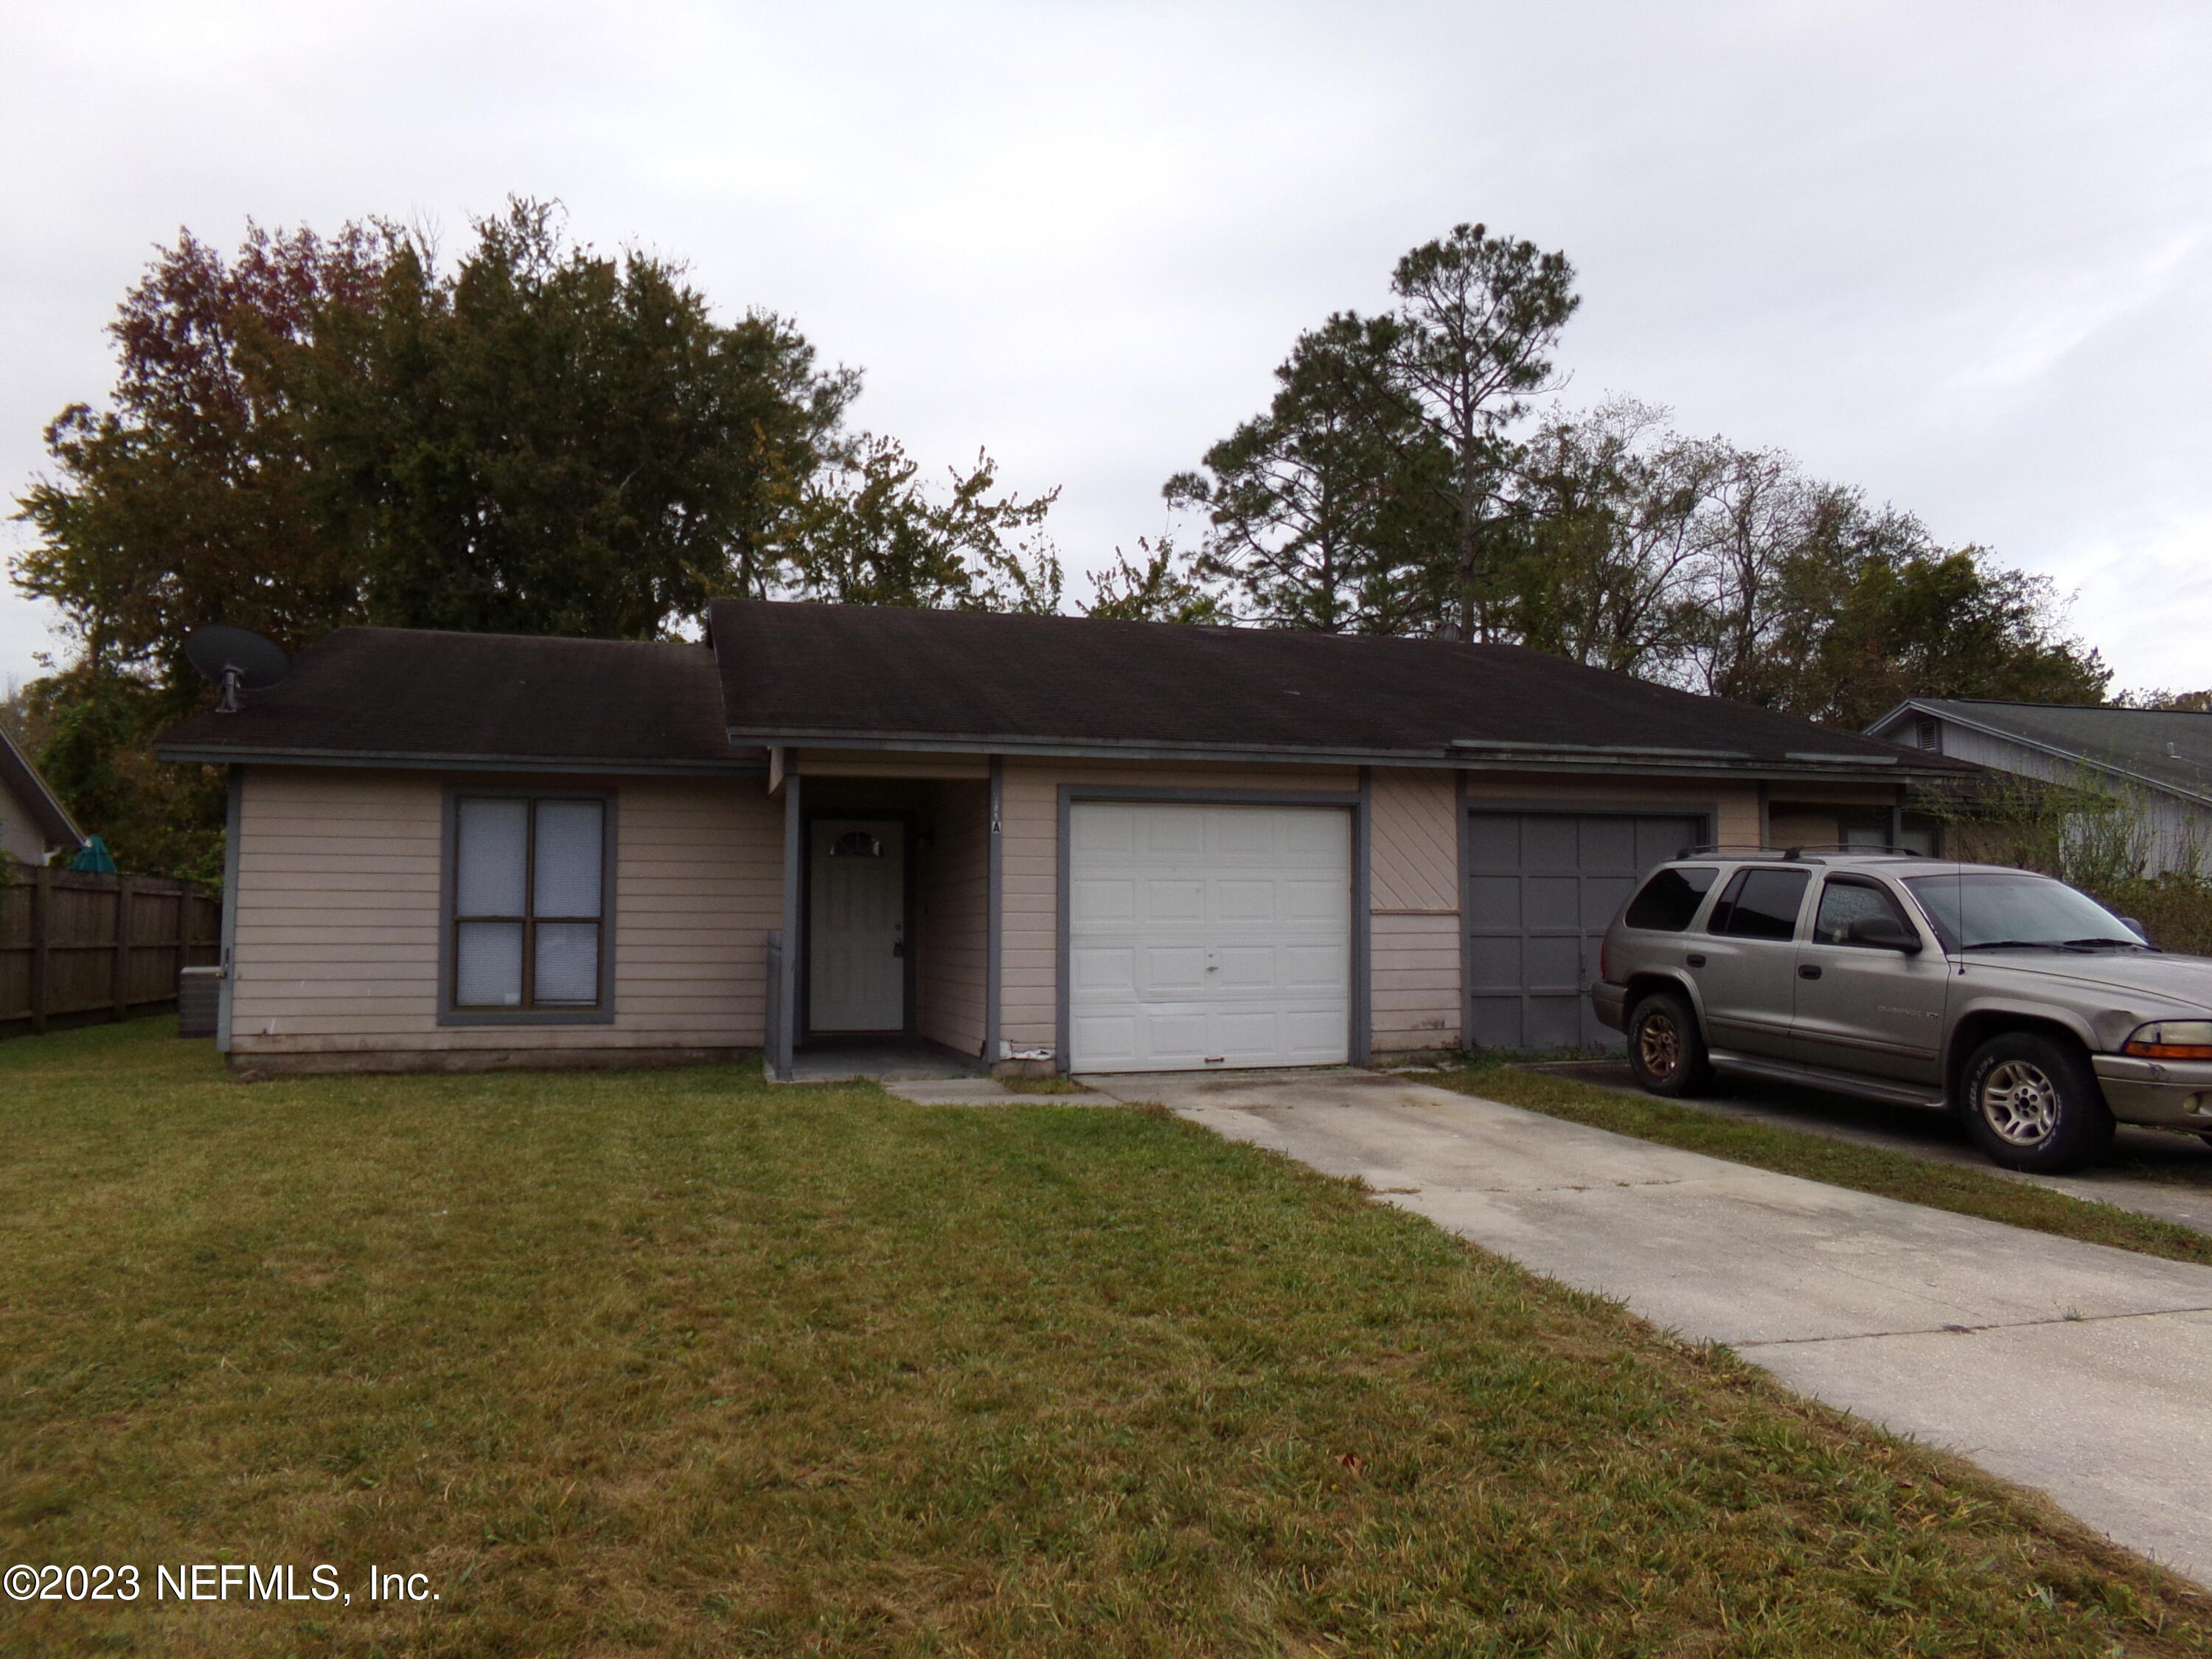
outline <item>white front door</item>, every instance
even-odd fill
[[[1078,803],[1071,808],[1069,955],[1070,1066],[1079,1072],[1338,1064],[1349,1059],[1351,1001],[1351,824],[1344,808]]]
[[[817,1033],[898,1031],[905,1026],[904,828],[898,821],[817,817],[811,825],[809,931],[809,1028]]]

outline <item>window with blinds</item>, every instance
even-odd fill
[[[452,1007],[458,1013],[595,1012],[604,1006],[605,905],[607,813],[604,799],[462,795],[454,799],[449,981]]]

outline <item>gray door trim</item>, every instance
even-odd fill
[[[1474,969],[1474,949],[1472,927],[1468,914],[1468,893],[1472,856],[1472,816],[1468,788],[1468,773],[1459,770],[1455,775],[1457,869],[1454,901],[1459,918],[1460,1000],[1459,1046],[1463,1052],[1472,1048],[1472,981]]]
[[[224,883],[221,920],[220,960],[222,971],[218,981],[218,1004],[215,1048],[217,1053],[230,1054],[233,1047],[234,989],[237,971],[235,951],[242,854],[242,828],[246,768],[234,762],[228,767],[226,783],[226,841],[224,851]]]
[[[783,949],[780,958],[781,984],[776,1006],[781,1030],[769,1036],[778,1080],[790,1082],[793,1072],[790,1062],[797,1043],[799,975],[803,920],[802,877],[805,824],[802,805],[803,781],[796,769],[796,750],[787,756],[783,783],[785,796],[782,924]]]
[[[1358,775],[1358,796],[1352,819],[1352,959],[1350,965],[1351,1027],[1348,1055],[1351,1065],[1365,1067],[1372,1060],[1371,863],[1370,855],[1373,789],[1372,767],[1362,766]]]
[[[1002,1011],[1004,943],[1004,757],[994,754],[989,759],[987,861],[987,930],[984,1061],[987,1066],[996,1064],[1003,1056]]]
[[[1070,938],[1072,806],[1083,801],[1250,806],[1316,806],[1343,808],[1351,813],[1352,963],[1347,1054],[1352,1065],[1367,1065],[1371,1046],[1371,1012],[1367,988],[1371,979],[1371,936],[1369,866],[1370,778],[1364,768],[1358,792],[1267,789],[1224,789],[1060,783],[1058,791],[1056,838],[1055,994],[1055,1067],[1064,1074],[1071,1066]]]
[[[1468,813],[1489,812],[1563,816],[1700,816],[1705,821],[1705,834],[1713,835],[1721,810],[1721,802],[1686,798],[1680,799],[1565,801],[1555,799],[1497,799],[1469,796],[1464,802]]]

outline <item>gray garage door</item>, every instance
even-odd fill
[[[1595,1023],[1586,989],[1597,975],[1600,945],[1613,917],[1646,870],[1705,838],[1705,820],[1698,815],[1563,814],[1474,811],[1470,817],[1467,905],[1470,1041],[1479,1047],[1525,1049],[1620,1045],[1620,1036]]]

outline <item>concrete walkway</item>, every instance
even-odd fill
[[[1124,1102],[1157,1101],[1231,1139],[1274,1149],[1331,1175],[1361,1176],[1387,1200],[1556,1280],[1624,1301],[1633,1313],[1687,1337],[1724,1342],[1801,1392],[1970,1457],[1995,1474],[2039,1489],[2121,1543],[2212,1585],[2212,1269],[2145,1257],[1751,1169],[1375,1073],[1085,1077],[1091,1088]]]

